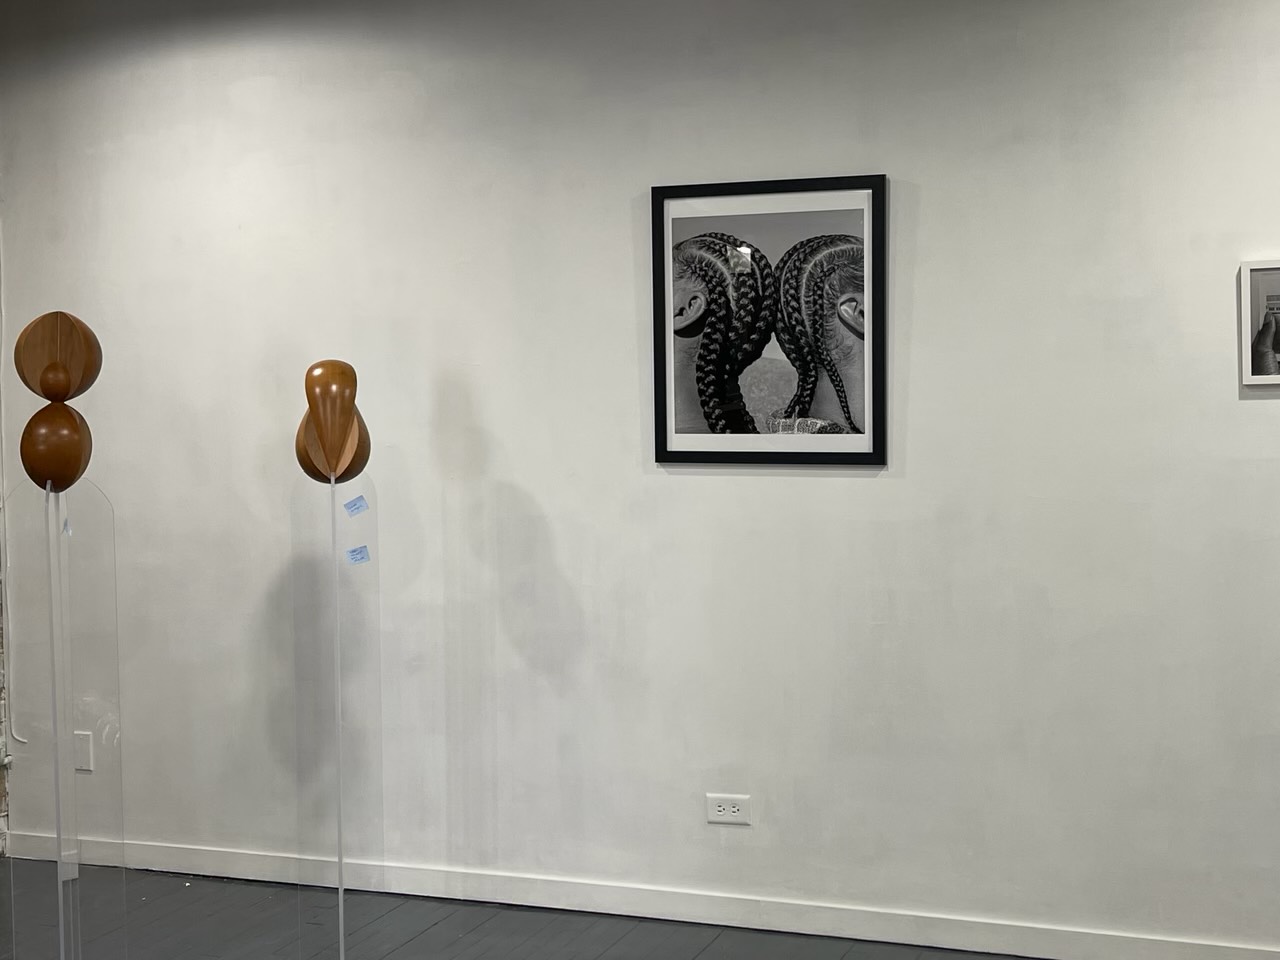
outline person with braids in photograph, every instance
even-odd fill
[[[777,275],[780,304],[776,335],[783,351],[797,373],[796,392],[787,405],[768,419],[768,431],[780,433],[865,433],[865,376],[864,247],[862,239],[851,235],[828,235],[809,238],[790,248],[779,261]]]
[[[759,433],[757,422],[747,408],[740,384],[741,374],[760,357],[774,332],[777,310],[777,288],[774,271],[766,257],[756,246],[724,233],[704,233],[675,244],[672,255],[672,316],[676,433]]]

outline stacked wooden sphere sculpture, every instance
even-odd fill
[[[355,370],[350,364],[339,360],[323,360],[312,365],[306,374],[305,389],[308,407],[296,434],[295,451],[300,466],[309,477],[323,483],[342,483],[359,475],[368,463],[371,445],[368,429],[355,403],[357,382]]]
[[[102,353],[99,341],[87,324],[70,314],[56,310],[36,318],[18,336],[14,355],[17,372],[26,387],[49,402],[30,419],[21,435],[20,456],[26,473],[38,487],[57,493],[67,490],[85,473],[92,454],[92,436],[84,417],[65,402],[86,392],[97,379],[102,367]]]

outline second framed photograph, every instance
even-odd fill
[[[1280,385],[1280,332],[1276,331],[1280,323],[1280,260],[1242,262],[1240,273],[1240,325],[1242,372],[1242,383],[1246,385]]]
[[[656,460],[668,463],[765,463],[883,465],[887,463],[886,354],[887,177],[869,176],[654,187],[652,191]]]

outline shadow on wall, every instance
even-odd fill
[[[296,848],[300,854],[329,859],[337,849],[337,770],[334,740],[339,721],[335,701],[333,646],[333,562],[327,551],[302,546],[271,588],[266,605],[272,622],[290,623],[279,611],[292,610],[292,629],[263,631],[271,650],[264,660],[268,669],[253,679],[263,687],[250,699],[269,704],[266,731],[272,755],[285,774],[279,781],[291,785],[296,806]],[[383,853],[382,767],[379,624],[375,613],[354,592],[345,569],[342,584],[342,765],[344,845],[346,855],[375,860]],[[335,876],[299,876],[303,882],[333,882]],[[327,502],[325,490],[316,484],[316,493]]]
[[[432,448],[443,477],[449,516],[446,521],[463,538],[472,557],[483,565],[485,591],[498,615],[496,624],[507,643],[532,671],[558,687],[570,681],[579,665],[585,642],[583,608],[572,584],[560,569],[550,524],[543,509],[525,488],[493,475],[493,436],[481,425],[468,384],[446,374],[438,381],[433,409]],[[482,584],[462,585],[462,597]],[[446,593],[446,603],[460,595]]]
[[[534,496],[516,482],[498,476],[496,442],[479,417],[470,385],[447,373],[436,382],[430,436],[441,499],[436,533],[442,552],[438,631],[431,631],[429,615],[408,642],[437,646],[440,676],[424,681],[419,674],[384,673],[379,598],[351,597],[350,571],[343,567],[343,796],[347,854],[376,862],[386,855],[385,768],[388,763],[433,764],[422,752],[438,742],[444,782],[428,784],[418,812],[400,810],[395,825],[399,836],[419,837],[412,823],[425,818],[430,834],[443,837],[443,852],[411,847],[395,852],[399,859],[428,861],[442,854],[451,865],[513,864],[503,847],[502,812],[521,797],[522,818],[554,816],[571,829],[586,829],[582,792],[589,756],[582,737],[568,735],[576,720],[564,704],[580,702],[574,692],[595,682],[583,664],[586,636],[583,605],[557,557],[552,524]],[[333,855],[337,823],[332,644],[332,558],[328,549],[327,493],[322,485],[299,479],[293,506],[294,545],[290,561],[270,586],[262,611],[261,648],[240,697],[255,708],[275,771],[272,792],[257,799],[281,811],[277,821],[297,825],[293,839],[285,826],[279,842],[325,862]],[[383,746],[383,705],[409,698],[425,701],[440,697],[439,729],[402,730]],[[537,782],[560,785],[530,798],[517,771],[538,770]],[[300,873],[302,882],[332,883],[330,863]],[[402,662],[393,649],[388,664]]]
[[[580,790],[585,759],[579,741],[559,734],[555,720],[570,689],[584,683],[582,663],[586,640],[583,607],[572,583],[559,566],[551,524],[535,497],[515,482],[496,476],[496,441],[479,416],[470,385],[447,371],[436,378],[430,444],[441,479],[440,534],[443,548],[442,635],[446,709],[444,713],[447,787],[445,835],[449,862],[481,864],[504,861],[498,817],[500,808],[519,798],[528,810],[545,804],[567,823],[582,823],[581,796],[527,797],[509,775],[514,768],[538,767],[556,772],[561,791]]]

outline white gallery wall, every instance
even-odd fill
[[[136,3],[8,5],[0,19],[0,216],[4,351],[37,313],[65,308],[95,327],[107,357],[100,381],[76,403],[94,430],[93,479],[115,503],[124,736],[124,813],[131,863],[202,872],[281,876],[309,833],[299,702],[293,651],[294,505],[301,480],[292,451],[307,363],[331,355],[353,362],[371,435],[380,529],[380,692],[363,705],[381,727],[376,840],[394,888],[1069,958],[1242,958],[1280,955],[1280,646],[1275,625],[1280,572],[1280,394],[1239,390],[1235,318],[1238,261],[1280,254],[1280,5],[1270,0],[817,0],[430,2],[401,6]],[[653,184],[865,173],[890,175],[890,462],[887,470],[660,468],[652,462],[648,188]],[[38,405],[3,360],[5,489],[27,483],[15,456],[22,426]],[[705,825],[705,791],[751,793],[757,822],[742,831]],[[13,772],[15,846],[51,826],[20,764]]]

